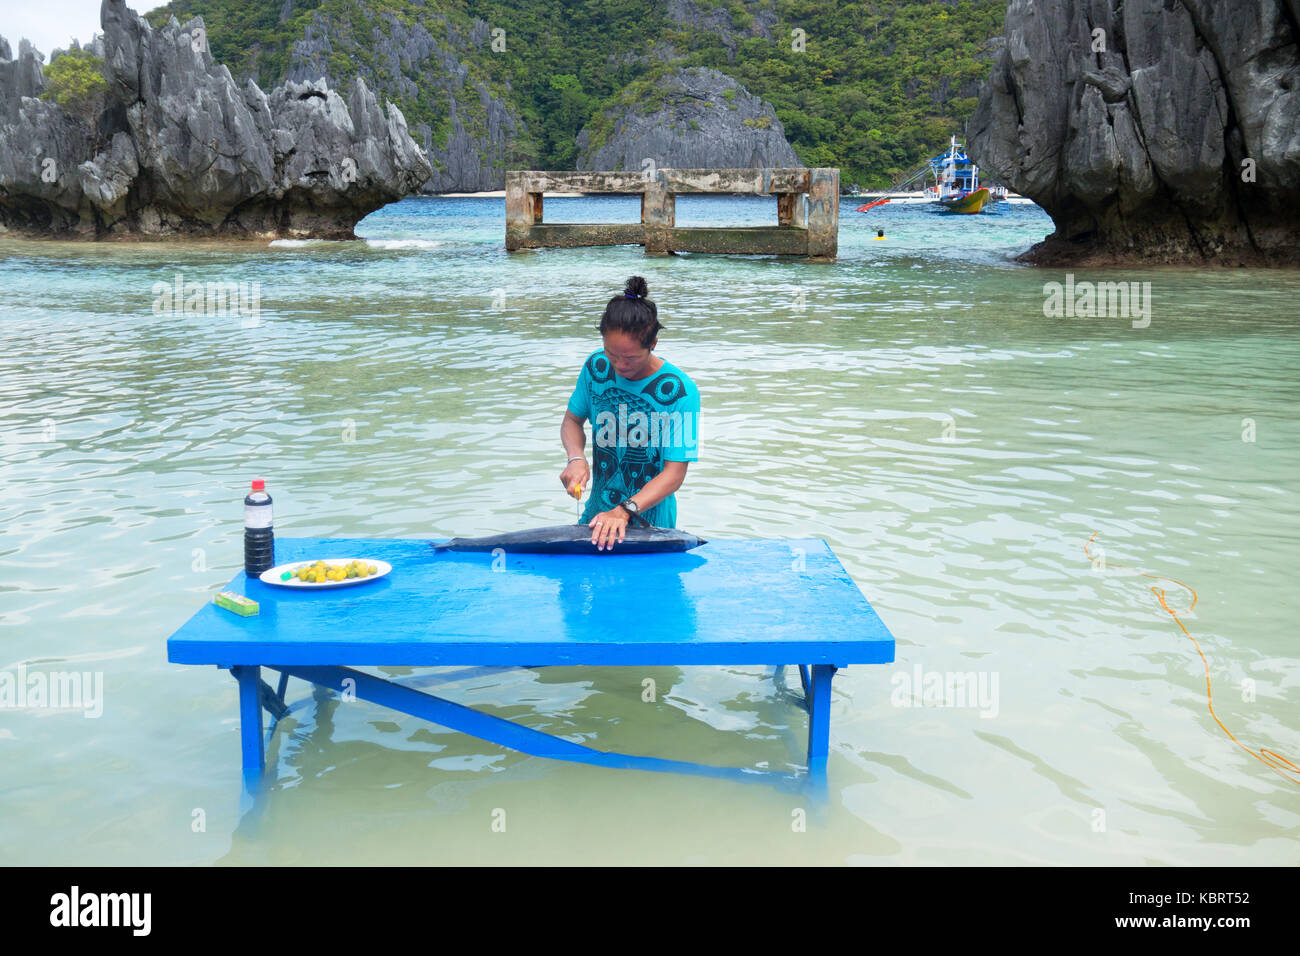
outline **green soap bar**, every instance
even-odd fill
[[[224,590],[213,595],[213,603],[244,617],[258,615],[260,611],[260,606],[257,602],[229,590]]]

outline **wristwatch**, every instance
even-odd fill
[[[639,507],[635,501],[630,498],[620,502],[620,506],[630,514],[635,517],[639,514]]]

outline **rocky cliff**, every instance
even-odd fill
[[[802,165],[784,135],[784,131],[771,106],[722,73],[706,68],[679,69],[659,79],[631,84],[617,103],[578,134],[579,156],[576,167],[581,170],[640,170],[648,160],[658,167],[796,167]]]
[[[102,0],[104,73],[109,85],[96,121],[86,121],[39,97],[46,87],[38,52],[23,43],[17,60],[10,59],[8,44],[0,40],[0,227],[11,231],[88,237],[199,234],[241,237],[352,237],[355,223],[374,209],[404,196],[430,177],[431,167],[408,133],[403,116],[390,102],[385,111],[359,78],[347,100],[324,82],[283,84],[267,94],[250,81],[240,88],[208,52],[201,18],[180,25],[174,18],[157,32],[119,0]]]
[[[661,91],[649,88],[684,55],[674,44],[693,48],[702,33],[718,39],[728,61],[734,61],[741,44],[753,37],[775,45],[777,16],[772,0],[747,0],[751,10],[711,8],[696,0],[667,0],[664,23],[648,23],[623,5],[599,0],[581,16],[563,7],[531,2],[509,12],[485,6],[481,18],[446,0],[357,0],[312,5],[285,0],[274,27],[267,16],[254,20],[247,8],[256,0],[176,0],[148,15],[157,26],[172,8],[211,10],[213,23],[221,22],[220,35],[211,37],[238,78],[342,85],[359,76],[371,90],[399,105],[433,170],[419,192],[432,193],[503,189],[506,168],[584,168],[574,154],[585,123],[588,160],[600,148],[599,162],[615,162],[625,154],[640,162],[651,142],[671,138],[648,127],[666,120],[682,137],[672,150],[676,160],[687,166],[749,165],[780,156],[780,164],[798,165],[771,107],[718,73]],[[604,64],[595,80],[580,50],[595,50]],[[575,90],[563,95],[549,80],[574,82]],[[618,31],[635,27],[634,42],[617,42]],[[673,93],[671,116],[659,109],[665,92]],[[253,40],[234,47],[232,36]],[[539,61],[536,50],[555,51]],[[647,111],[634,119],[628,107]],[[735,100],[716,99],[727,90]],[[719,121],[719,108],[730,112]]]
[[[433,173],[419,188],[424,193],[502,189],[513,141],[523,133],[523,122],[509,100],[509,82],[497,91],[475,59],[491,55],[489,23],[476,17],[467,29],[460,29],[448,18],[433,10],[422,11],[419,19],[403,19],[390,10],[373,10],[374,28],[369,36],[358,36],[349,23],[336,22],[326,11],[314,10],[301,39],[293,43],[287,79],[293,81],[323,80],[334,85],[342,80],[330,64],[345,64],[381,95],[429,107],[422,111],[438,117],[437,129],[424,120],[412,120],[411,132],[425,152]]]
[[[1057,232],[1025,255],[1030,261],[1087,263],[1130,259],[1300,264],[1300,1],[1283,0],[1011,0],[1005,19],[1005,43],[968,127],[968,146],[984,172],[1037,201],[1053,218]]]

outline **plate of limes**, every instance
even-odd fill
[[[263,583],[297,589],[320,589],[344,587],[373,581],[383,577],[391,571],[391,565],[381,560],[361,558],[334,558],[326,560],[302,561],[279,565],[262,572],[259,578]]]

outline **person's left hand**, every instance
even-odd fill
[[[593,528],[592,544],[596,546],[598,550],[605,550],[612,549],[614,542],[623,542],[629,518],[629,514],[619,506],[611,510],[597,513],[588,524]]]

